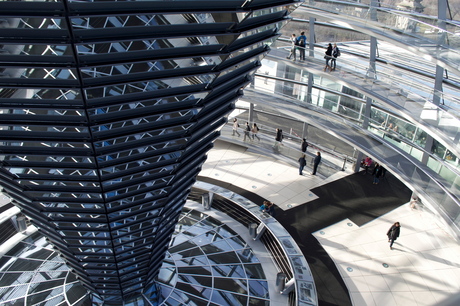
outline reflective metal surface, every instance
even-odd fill
[[[175,230],[172,242],[159,273],[157,285],[160,289],[159,298],[154,291],[148,297],[148,291],[144,295],[145,299],[129,303],[124,305],[138,305],[143,302],[147,305],[156,305],[157,301],[162,305],[232,305],[269,305],[268,283],[262,265],[250,247],[230,228],[216,219],[195,210],[184,209]],[[63,260],[41,234],[35,233],[18,244],[0,259],[0,305],[91,305],[90,293],[84,288]]]
[[[192,210],[184,210],[176,229],[172,244],[159,274],[159,281],[161,289],[162,302],[166,305],[185,305],[192,301],[198,305],[207,305],[208,301],[213,305],[269,305],[268,284],[261,264],[253,252],[243,240],[229,227],[217,220],[202,213]]]

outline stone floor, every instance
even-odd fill
[[[411,209],[406,202],[402,205],[366,223],[358,225],[344,215],[344,219],[334,224],[328,224],[324,227],[311,233],[316,238],[332,260],[347,288],[353,305],[460,305],[460,244],[437,225],[435,216],[425,205],[417,205],[416,209]],[[216,142],[215,148],[211,150],[201,172],[200,176],[231,184],[273,202],[284,212],[308,204],[318,198],[311,190],[315,188],[343,178],[350,174],[340,173],[326,179],[308,174],[310,169],[305,169],[303,177],[299,175],[298,168],[259,154],[250,153],[243,147],[223,142]],[[393,250],[390,250],[385,234],[388,229],[397,220],[402,225],[400,238],[396,241]],[[323,305],[341,305],[341,302],[326,302],[323,296]]]

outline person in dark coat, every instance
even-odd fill
[[[268,202],[267,209],[267,213],[271,215],[273,218],[275,215],[275,207],[274,203],[270,202]]]
[[[376,162],[372,173],[373,177],[374,175],[373,184],[378,184],[379,182],[379,177],[381,176],[382,172],[382,167],[377,163]]]
[[[314,162],[312,175],[315,175],[317,171],[318,166],[321,161],[321,153],[319,152],[317,152],[317,156],[314,158]]]
[[[246,125],[244,131],[244,136],[243,141],[247,141],[245,140],[247,139],[251,140],[250,135],[251,127],[249,126],[249,122],[246,122]]]
[[[390,242],[390,248],[392,251],[392,246],[395,240],[399,237],[400,233],[400,227],[401,227],[399,222],[395,222],[390,228],[387,233],[388,238],[388,242]]]
[[[281,143],[284,137],[283,134],[282,129],[277,128],[276,130],[276,134],[275,139],[276,141]]]
[[[386,172],[387,171],[386,168],[385,168],[381,165],[380,164],[381,178],[383,179],[385,178]]]
[[[333,47],[331,43],[329,43],[326,52],[325,50],[325,55],[324,57],[326,61],[326,64],[323,70],[323,71],[327,71],[328,68],[330,72],[331,70],[332,72],[332,68],[329,64],[329,62],[332,58],[332,55]]]
[[[304,166],[305,168],[306,163],[305,154],[301,154],[303,155],[300,157],[298,161],[299,163],[299,175],[300,175],[304,174],[302,173]]]
[[[280,146],[284,137],[283,134],[282,129],[277,128],[276,131],[275,142],[274,149],[276,150],[274,151],[279,153],[280,149]]]
[[[309,145],[305,138],[303,138],[301,145],[301,151],[304,153],[306,153],[307,149]]]

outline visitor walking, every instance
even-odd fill
[[[339,48],[338,48],[336,43],[334,43],[333,50],[332,50],[331,67],[331,71],[335,70],[336,68],[336,60],[341,54]]]
[[[243,141],[247,141],[245,140],[247,139],[251,140],[250,135],[251,127],[249,126],[249,122],[246,122],[246,124],[244,132],[244,136]]]
[[[296,42],[297,44],[296,34],[292,34],[290,38],[291,46],[291,48],[289,56],[288,55],[287,59],[291,59],[292,55],[294,62],[296,59],[296,47],[297,49]]]
[[[321,159],[321,153],[319,152],[317,152],[317,156],[314,159],[313,170],[312,175],[316,175],[317,170],[319,163],[320,165]]]
[[[392,247],[395,240],[399,237],[400,233],[400,227],[401,227],[399,222],[395,222],[390,228],[387,233],[388,238],[388,242],[390,242],[390,247],[391,251],[393,249]]]
[[[232,130],[233,128],[232,136],[235,136],[235,134],[239,135],[237,136],[240,137],[240,133],[238,131],[239,126],[237,118],[234,118],[233,121],[233,125]]]
[[[255,138],[259,139],[257,140],[260,141],[260,137],[256,134],[259,132],[259,128],[256,123],[254,123],[251,131],[252,133],[252,139],[254,140]]]
[[[299,165],[299,175],[302,175],[303,174],[303,170],[306,164],[305,154],[302,154],[300,158],[298,159]]]

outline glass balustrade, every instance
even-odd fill
[[[460,191],[456,181],[459,166],[457,157],[451,153],[448,153],[443,146],[438,143],[438,148],[433,147],[429,152],[424,150],[427,134],[422,130],[413,124],[373,107],[372,106],[370,122],[368,129],[375,134],[389,142],[394,146],[399,148],[421,161],[424,153],[431,155],[437,150],[445,150],[444,154],[437,154],[430,161],[429,167],[439,175],[439,179],[443,182],[444,186],[457,192]],[[304,105],[311,104],[323,109],[340,115],[345,117],[349,120],[353,120],[356,124],[361,125],[365,117],[362,107],[358,110],[341,103],[341,97],[336,97],[330,100],[323,90],[316,89],[310,96],[299,94],[306,91],[306,85],[296,84],[289,81],[277,80],[266,80],[261,76],[257,76],[254,83],[254,90],[271,94],[275,94],[274,88],[276,88],[276,95],[280,95],[290,99],[296,99],[300,105]],[[303,98],[298,100],[297,97]],[[268,90],[271,86],[272,90]]]
[[[249,146],[271,152],[276,155],[281,159],[287,159],[294,163],[296,163],[302,154],[301,146],[304,124],[305,123],[294,118],[279,114],[274,111],[269,112],[263,109],[257,110],[252,110],[252,116],[260,130],[256,137],[253,138],[251,132],[245,136],[244,131],[245,125],[248,120],[250,109],[247,107],[235,110],[237,115],[231,118],[237,118],[240,127],[237,132],[241,135],[231,133],[233,123],[231,119],[227,125],[221,133],[227,137],[231,134],[233,141],[240,141]],[[317,172],[323,176],[328,177],[338,172],[346,169],[351,172],[353,162],[352,155],[354,152],[352,147],[343,143],[337,144],[337,140],[335,140],[336,145],[329,145],[335,141],[331,138],[329,144],[324,138],[319,141],[313,135],[308,137],[309,146],[306,153],[307,167],[312,168],[314,158],[319,150],[323,156],[323,161],[318,168]],[[283,130],[283,141],[279,142],[275,140],[277,128]],[[305,172],[309,171],[305,168]],[[309,135],[314,133],[310,132]]]
[[[382,118],[389,122],[393,119],[401,119],[377,109],[373,109],[373,118],[368,118],[369,122],[368,130],[378,137],[385,139],[387,143],[391,143],[392,147],[381,145],[372,146],[371,150],[379,156],[386,156],[386,162],[395,166],[399,172],[399,177],[404,180],[407,184],[419,192],[424,192],[448,220],[454,223],[454,227],[460,229],[460,204],[455,195],[460,193],[460,180],[457,173],[447,161],[447,152],[434,154],[423,149],[426,139],[426,132],[413,125],[406,126],[407,134],[405,136],[398,132],[381,126],[380,122]],[[325,100],[324,95],[311,95],[312,103],[297,100],[300,85],[288,81],[276,80],[266,80],[261,76],[257,76],[253,85],[254,97],[263,92],[271,96],[291,101],[300,107],[311,108],[313,103],[320,110],[342,115],[343,122],[337,122],[337,118],[333,119],[319,115],[315,120],[320,126],[325,127],[335,125],[339,129],[344,128],[339,125],[345,123],[350,125],[350,121],[354,124],[361,125],[364,117],[362,110],[357,114],[356,110],[348,108],[335,101]],[[421,165],[407,159],[402,159],[393,151],[397,148],[420,161],[424,153],[429,155],[427,165],[433,172],[425,171],[420,168]],[[298,158],[299,151],[286,148],[285,155],[291,158]],[[284,116],[279,122],[284,122],[285,126],[290,126],[289,116]],[[252,94],[248,93],[249,101],[257,104],[257,100],[251,100]],[[448,159],[455,159],[454,165],[458,166],[457,157],[453,156]],[[324,175],[328,175],[329,169],[323,167]],[[240,122],[247,120],[247,116],[241,116]],[[359,116],[360,120],[353,120],[353,116]],[[444,156],[445,160],[440,159],[439,154]],[[273,91],[276,86],[277,92]],[[377,115],[379,120],[374,119]],[[356,114],[351,116],[345,114]],[[402,122],[396,121],[399,125]],[[402,121],[406,124],[409,122]]]
[[[460,68],[460,54],[459,50],[460,42],[460,27],[454,22],[446,21],[446,30],[442,29],[439,25],[442,22],[431,16],[425,16],[422,14],[411,14],[408,12],[390,8],[371,7],[367,5],[353,3],[341,1],[307,1],[295,13],[292,17],[298,17],[305,18],[309,16],[316,16],[331,20],[335,24],[345,27],[351,28],[351,24],[357,23],[361,27],[371,29],[378,35],[398,40],[407,45],[414,46],[424,51],[424,57],[435,57],[441,59],[447,64],[457,70]]]
[[[379,77],[371,78],[366,78],[369,74],[368,68],[363,64],[355,63],[354,58],[347,58],[343,55],[339,60],[340,70],[336,72],[338,79],[345,79],[348,84],[356,85],[370,95],[374,100],[374,104],[378,105],[382,108],[386,108],[390,113],[399,110],[400,117],[406,114],[408,109],[411,117],[425,125],[438,130],[438,134],[435,138],[441,137],[448,138],[443,141],[447,142],[451,142],[458,137],[460,130],[459,120],[454,111],[452,114],[448,112],[453,110],[443,105],[436,105],[429,99],[425,98],[421,95],[417,95],[417,92],[425,92],[432,89],[418,85],[415,80],[415,75],[413,81],[397,77],[397,73],[387,73],[379,71],[374,74]],[[276,75],[282,75],[283,79],[303,82],[304,84],[298,84],[288,85],[280,87],[288,92],[299,92],[303,94],[297,95],[299,100],[305,101],[305,97],[306,87],[308,71],[300,66],[287,67],[283,72],[276,72]],[[341,87],[336,80],[325,77],[316,77],[314,83],[319,84],[318,79],[320,80],[320,84],[325,88],[336,90]],[[334,109],[333,100],[330,93],[323,93],[323,98],[328,98],[322,102],[326,108]],[[271,66],[272,64],[269,59],[263,61],[263,65]],[[315,51],[315,57],[317,58],[322,55],[322,51]],[[276,59],[276,56],[269,56]],[[309,70],[313,67],[309,65]],[[277,88],[277,92],[281,91]],[[378,100],[382,100],[379,104]]]

